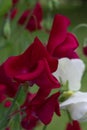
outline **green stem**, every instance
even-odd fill
[[[46,130],[47,129],[47,125],[44,125],[42,130]]]
[[[8,123],[9,122],[9,118],[8,118],[10,113],[11,113],[12,110],[14,106],[19,94],[22,87],[20,86],[18,91],[15,97],[11,106],[7,112],[4,116],[4,117],[0,123],[0,129],[5,127]]]
[[[70,114],[67,109],[66,113],[67,111],[68,118],[71,123],[72,121],[72,119]]]
[[[73,28],[71,32],[75,32],[76,31],[80,28],[84,27],[87,28],[87,24],[85,23],[81,23],[83,24],[80,24],[75,27],[74,26],[74,30]]]

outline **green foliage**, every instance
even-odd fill
[[[9,1],[5,0],[0,0],[0,18],[2,16],[9,11],[9,10],[12,6],[12,0],[7,0]]]

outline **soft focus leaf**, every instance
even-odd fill
[[[7,0],[0,0],[0,16],[2,16],[6,13],[7,13],[10,8],[11,8],[12,4],[12,0],[8,0],[8,3]]]

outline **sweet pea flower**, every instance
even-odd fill
[[[35,38],[34,42],[25,50],[25,52],[20,55],[16,56],[12,56],[7,59],[4,64],[4,68],[6,72],[7,75],[13,79],[21,83],[23,83],[27,81],[28,81],[30,85],[33,85],[34,83],[38,85],[39,87],[45,91],[46,89],[48,92],[48,89],[59,88],[60,86],[59,82],[58,81],[52,74],[52,72],[54,72],[56,70],[58,63],[57,59],[56,59],[50,55],[47,51],[45,47],[40,41],[38,38]],[[46,93],[48,93],[47,91]]]
[[[25,28],[30,31],[32,31],[30,32],[34,31],[38,29],[39,29],[43,28],[41,27],[41,23],[43,15],[42,8],[40,4],[41,3],[37,3],[31,15],[31,10],[29,10],[29,9],[24,11],[22,15],[18,21],[18,24],[22,25],[26,24],[26,27]],[[26,20],[27,21],[27,25],[26,22]],[[30,15],[30,16],[29,17],[29,15]],[[28,19],[28,22],[27,20]]]
[[[56,14],[58,15],[55,15],[52,27],[48,41],[47,45],[47,49],[49,53],[59,59],[60,58],[67,57],[71,59],[72,58],[78,58],[78,56],[76,52],[77,51],[75,51],[78,46],[79,45],[77,40],[75,36],[71,33],[67,31],[67,29],[70,24],[70,20],[66,17],[62,15]]]
[[[81,122],[86,121],[87,121],[87,92],[81,92],[79,91],[75,93],[69,98],[65,101],[60,104],[60,108],[63,109],[68,110],[70,114],[72,119],[75,120],[77,120]]]
[[[21,107],[22,110],[24,108],[25,109],[22,114],[25,114],[26,112],[26,116],[22,119],[21,123],[23,128],[32,130],[32,127],[33,129],[36,125],[38,121],[40,121],[46,125],[50,123],[52,119],[54,112],[59,116],[60,116],[60,112],[58,98],[60,94],[59,92],[58,92],[54,94],[49,97],[42,100],[39,98],[41,97],[37,98],[37,94],[34,94],[28,93],[26,99],[24,103]]]
[[[23,117],[21,121],[21,125],[24,129],[29,130],[33,130],[34,127],[36,127],[38,120],[38,118],[35,113],[35,108],[36,108],[33,104],[32,106],[32,101],[34,98],[35,96],[36,98],[36,94],[28,93],[27,92],[26,98],[24,103],[21,107],[21,109],[25,109],[24,110],[21,114],[22,116],[26,114],[27,115]]]
[[[23,127],[24,129],[25,130],[33,130],[38,124],[38,119],[32,115],[33,116],[23,118],[21,122],[22,129]]]
[[[73,120],[72,123],[68,123],[66,127],[66,130],[81,130],[79,122],[75,120]]]
[[[85,121],[87,116],[86,115],[87,110],[86,107],[87,109],[86,103],[87,105],[86,97],[87,99],[87,93],[79,92],[78,90],[80,89],[81,85],[81,81],[82,77],[85,67],[85,66],[82,60],[78,59],[71,59],[65,58],[61,58],[59,61],[59,65],[57,71],[53,74],[60,79],[61,79],[62,83],[65,84],[68,80],[68,89],[71,91],[75,91],[75,93],[71,93],[73,94],[69,96],[71,97],[67,97],[69,98],[61,103],[60,104],[60,108],[63,109],[68,110],[70,114],[72,119],[75,120],[81,121]]]
[[[41,103],[36,111],[36,113],[39,119],[40,120],[46,125],[50,123],[52,119],[54,112],[59,116],[60,116],[60,110],[59,105],[58,98],[60,94],[58,91],[57,93],[56,93],[52,95],[46,99]]]
[[[80,89],[81,85],[81,81],[85,67],[85,66],[82,60],[80,59],[74,59],[62,58],[60,59],[59,60],[58,69],[54,72],[54,76],[60,80],[61,78],[62,83],[65,84],[66,84],[67,80],[68,82],[68,89],[72,91],[78,91]]]

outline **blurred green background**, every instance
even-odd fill
[[[55,14],[62,14],[68,17],[71,21],[71,25],[68,29],[69,31],[74,33],[78,39],[79,43],[79,47],[77,50],[79,54],[81,59],[85,62],[86,68],[86,70],[83,76],[82,82],[82,86],[81,90],[83,91],[87,91],[87,57],[83,55],[83,51],[82,50],[83,44],[87,42],[87,1],[85,0],[72,0],[74,1],[68,0],[39,0],[42,6],[44,15],[43,18],[43,25],[46,29],[50,29],[52,24],[53,19]],[[22,27],[17,24],[17,21],[22,11],[29,7],[28,6],[32,8],[36,0],[33,1],[29,0],[21,0],[20,4],[17,5],[20,10],[15,19],[10,22],[10,27],[11,33],[9,38],[6,38],[3,34],[3,29],[5,25],[4,20],[4,19],[1,15],[0,18],[0,63],[4,62],[8,56],[20,54],[22,52],[31,44],[34,38],[34,37],[38,36],[43,43],[46,43],[48,39],[49,36],[50,35],[43,30],[41,31],[36,31],[32,33],[26,30]],[[67,122],[69,121],[67,116],[66,112],[63,111],[61,114],[61,117],[56,117],[58,116],[54,115],[53,119],[50,125],[48,125],[47,130],[65,130],[66,121]],[[81,123],[82,130],[87,130],[87,123]],[[34,130],[41,130],[43,126],[44,125],[40,125]],[[14,130],[18,130],[17,129],[14,125]],[[1,108],[3,107],[1,106],[0,106]],[[3,24],[4,22],[4,26]],[[29,4],[26,4],[27,3]]]

